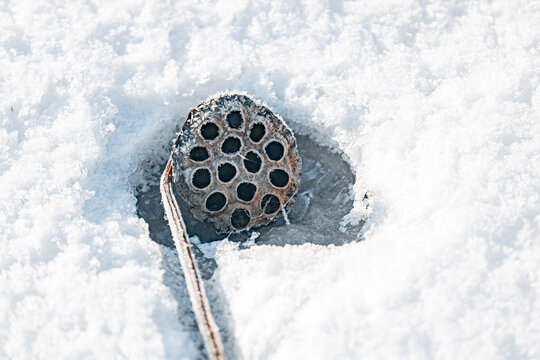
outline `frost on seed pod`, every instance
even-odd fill
[[[266,224],[282,216],[282,208],[288,210],[292,203],[300,182],[301,162],[297,149],[295,136],[284,121],[265,106],[243,94],[225,94],[210,99],[191,109],[174,145],[173,157],[174,181],[178,193],[196,220],[211,222],[219,232],[238,231]]]

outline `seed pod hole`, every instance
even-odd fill
[[[271,171],[269,175],[271,184],[276,187],[281,188],[285,187],[288,184],[289,180],[289,176],[287,172],[283,170],[279,169],[275,169]]]
[[[220,192],[214,192],[207,198],[206,203],[205,205],[208,210],[214,212],[223,209],[226,204],[226,198],[224,194]]]
[[[241,200],[248,202],[252,200],[255,195],[257,189],[255,185],[251,183],[244,182],[244,183],[239,184],[237,188],[237,197]]]
[[[261,123],[257,123],[252,126],[250,133],[250,138],[253,142],[257,143],[265,136],[266,132],[265,126]]]
[[[229,163],[223,163],[225,164],[220,164],[218,168],[218,176],[219,180],[225,183],[226,183],[232,180],[235,176],[237,172],[235,166]]]
[[[236,153],[240,150],[241,146],[241,142],[239,138],[235,137],[228,137],[223,143],[221,147],[222,151],[227,154],[232,154]]]
[[[235,229],[239,230],[244,228],[249,224],[250,220],[250,214],[246,209],[240,208],[234,210],[231,216],[231,224]]]
[[[194,161],[201,162],[207,160],[210,156],[208,151],[205,147],[199,146],[195,146],[197,147],[192,148],[190,152],[190,158]]]
[[[282,159],[284,154],[284,148],[282,144],[280,142],[276,141],[271,141],[273,142],[268,143],[265,148],[265,152],[270,160],[274,161],[278,161]]]
[[[219,127],[214,123],[210,122],[205,124],[201,127],[201,135],[204,139],[209,140],[214,140],[219,134]]]
[[[249,151],[245,156],[243,161],[244,165],[244,166],[248,172],[252,173],[256,173],[260,170],[262,162],[261,158],[255,152],[251,151]]]
[[[278,197],[274,195],[270,194],[266,194],[263,198],[261,202],[261,207],[266,214],[274,214],[280,207],[280,201]]]
[[[231,111],[227,116],[227,122],[229,126],[230,127],[234,129],[238,129],[242,127],[242,124],[243,120],[240,111],[236,111]]]
[[[197,169],[194,173],[192,179],[192,183],[195,187],[199,189],[203,189],[207,187],[210,183],[211,181],[211,175],[209,170],[205,168],[200,168],[202,169]]]

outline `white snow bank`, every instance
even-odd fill
[[[268,102],[280,115],[308,125],[321,126],[352,160],[357,170],[357,194],[371,190],[373,211],[362,242],[338,247],[300,246],[283,248],[259,246],[240,251],[227,242],[219,246],[215,281],[223,290],[222,301],[228,306],[236,356],[248,359],[303,358],[420,358],[535,359],[540,357],[540,87],[540,57],[539,6],[527,1],[459,2],[305,2],[153,2],[57,2],[16,1],[0,3],[0,358],[195,358],[198,343],[177,318],[177,303],[163,279],[160,249],[149,238],[146,224],[137,218],[130,174],[152,149],[162,147],[172,139],[176,125],[192,106],[221,89],[240,89]]]

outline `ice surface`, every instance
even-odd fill
[[[372,212],[360,240],[339,246],[310,244],[240,248],[232,241],[221,242],[214,252],[217,266],[207,287],[230,354],[243,359],[282,359],[286,358],[539,359],[540,355],[540,79],[540,5],[533,1],[437,1],[319,2],[93,1],[45,2],[21,0],[0,2],[0,358],[201,358],[201,342],[194,330],[174,253],[150,240],[147,224],[137,216],[134,189],[147,183],[141,163],[151,153],[162,153],[166,159],[176,127],[191,107],[218,91],[238,88],[266,101],[276,112],[306,128],[319,127],[318,140],[330,141],[348,156],[355,172],[354,194],[357,200],[369,189]],[[339,227],[353,226],[364,214],[363,203],[356,204]]]
[[[289,224],[282,218],[267,226],[258,227],[254,229],[258,234],[257,243],[278,245],[311,243],[328,245],[329,244],[339,245],[350,241],[359,240],[363,219],[354,225],[342,226],[342,221],[351,211],[355,202],[352,186],[356,180],[348,163],[338,149],[331,148],[319,144],[306,135],[297,135],[297,141],[299,153],[302,159],[302,175],[299,189],[295,200],[288,212],[287,217]],[[139,166],[148,182],[135,190],[138,213],[149,224],[150,236],[155,242],[171,247],[175,247],[165,218],[159,187],[156,182],[166,165],[160,154],[151,153]],[[239,233],[219,234],[210,223],[198,221],[192,216],[186,204],[177,196],[189,236],[197,236],[198,241],[205,243],[211,241],[221,240],[227,237],[234,241],[243,241],[251,237],[252,230]],[[367,195],[363,194],[358,202],[362,202]],[[370,202],[365,201],[366,208]]]

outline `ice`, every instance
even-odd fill
[[[306,135],[297,134],[298,151],[302,159],[302,172],[300,186],[295,200],[288,214],[270,225],[239,233],[221,234],[210,224],[196,220],[191,214],[187,206],[180,196],[177,196],[186,226],[194,244],[202,250],[200,243],[221,240],[227,237],[234,241],[245,241],[250,238],[255,243],[254,233],[258,233],[256,242],[277,245],[311,243],[340,245],[346,242],[359,240],[360,230],[366,220],[360,219],[355,225],[351,219],[348,224],[340,222],[344,217],[351,214],[355,201],[352,188],[355,179],[349,164],[337,149],[319,144]],[[175,247],[165,217],[158,185],[154,181],[164,171],[165,161],[156,153],[151,153],[139,166],[146,179],[145,186],[135,189],[138,213],[149,224],[151,237],[155,242],[171,247]],[[367,193],[362,196],[367,204]],[[311,133],[316,133],[317,129],[312,129]]]
[[[539,3],[532,1],[428,1],[232,2],[92,1],[48,2],[22,0],[0,2],[0,358],[204,358],[174,251],[150,240],[152,226],[138,216],[135,193],[153,184],[142,165],[151,153],[166,160],[176,129],[191,108],[217,91],[242,90],[265,102],[294,125],[297,132],[341,150],[354,171],[353,208],[336,223],[337,235],[318,245],[292,238],[287,244],[274,244],[262,233],[250,247],[228,240],[204,249],[203,255],[216,254],[206,287],[231,358],[251,359],[328,358],[437,359],[540,359],[540,89],[540,60]],[[358,225],[369,214],[359,241],[348,241],[348,227]],[[369,212],[362,197],[369,193]]]

